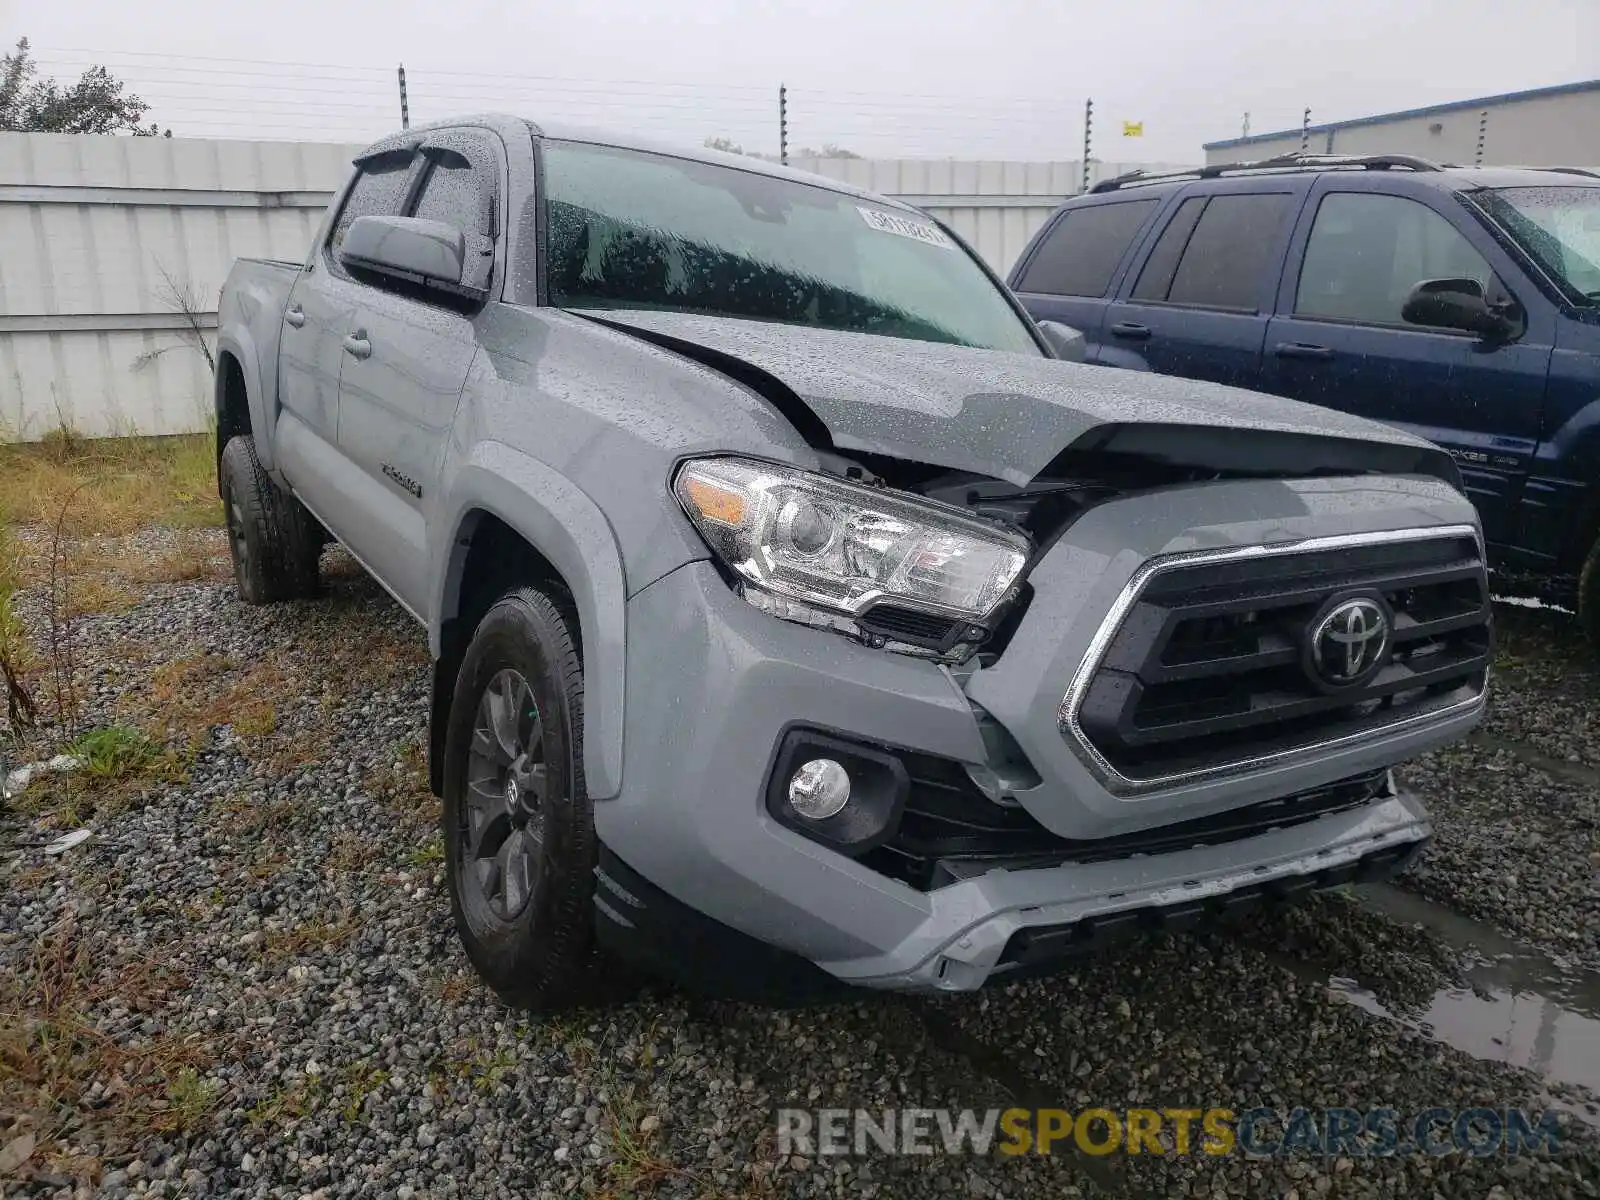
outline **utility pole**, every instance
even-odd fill
[[[409,129],[409,114],[406,73],[403,63],[398,66],[398,83],[402,128]]]
[[[1300,146],[1300,153],[1304,154],[1308,152],[1309,142],[1309,134],[1311,119],[1311,109],[1308,107],[1304,109]]]
[[[1093,99],[1086,99],[1084,126],[1083,171],[1082,191],[1088,192],[1091,182],[1091,161]]]
[[[1247,110],[1243,116],[1241,136],[1248,137],[1250,128],[1250,115]]]
[[[1475,166],[1483,166],[1485,151],[1487,126],[1490,112],[1486,109],[1480,112],[1475,157]]]
[[[780,163],[784,165],[788,163],[787,93],[785,85],[780,84],[778,92],[779,138]]]

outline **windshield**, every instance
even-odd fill
[[[1498,189],[1485,194],[1486,207],[1544,269],[1570,290],[1593,301],[1600,300],[1600,187],[1553,186]]]
[[[965,251],[924,216],[818,187],[715,164],[589,144],[551,141],[543,145],[549,303],[562,307],[625,307],[687,311],[1036,354],[1039,346],[1009,301]]]

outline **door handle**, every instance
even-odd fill
[[[305,315],[302,308],[298,304],[290,307],[285,314],[285,321],[291,326],[295,328],[301,328],[305,323]]]
[[[1284,342],[1276,344],[1275,355],[1280,358],[1320,361],[1333,359],[1333,352],[1329,347],[1299,342]]]
[[[364,330],[359,330],[343,338],[343,347],[345,351],[357,359],[363,360],[371,356],[372,350],[371,342],[366,336]]]
[[[1119,322],[1110,326],[1110,331],[1113,336],[1133,340],[1142,340],[1147,339],[1152,335],[1149,327],[1141,324],[1129,322]]]

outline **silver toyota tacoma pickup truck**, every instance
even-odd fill
[[[1392,765],[1462,736],[1481,718],[1492,645],[1481,535],[1450,458],[1430,444],[1367,421],[1247,391],[1078,364],[1071,331],[1035,325],[959,236],[908,205],[762,162],[496,116],[401,132],[364,151],[301,264],[239,261],[221,294],[216,405],[220,477],[241,598],[253,604],[314,594],[322,546],[335,538],[426,628],[435,666],[429,749],[455,920],[474,966],[510,1002],[548,1008],[600,996],[619,959],[723,994],[795,996],[853,986],[963,990],[1047,967],[1120,931],[1209,922],[1226,909],[1399,870],[1431,835],[1422,805],[1394,784]]]

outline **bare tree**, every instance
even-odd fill
[[[211,372],[215,374],[215,359],[201,319],[210,311],[203,308],[192,283],[187,277],[181,279],[174,277],[159,260],[155,265],[163,281],[159,297],[170,309],[183,317],[184,325],[178,330],[179,344],[153,348],[138,356],[133,362],[134,370],[142,370],[163,354],[173,349],[190,348],[202,356]]]

